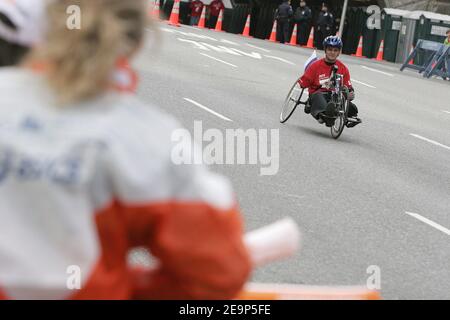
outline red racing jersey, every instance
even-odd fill
[[[210,15],[213,16],[218,16],[221,10],[224,10],[224,5],[222,1],[220,0],[215,0],[211,2],[210,7]]]
[[[196,1],[192,1],[189,5],[189,7],[191,11],[191,16],[196,17],[200,16],[202,12],[203,7],[203,3],[201,1],[197,0]]]
[[[318,91],[330,91],[327,89],[321,87],[320,82],[322,80],[329,78],[331,75],[333,65],[337,65],[338,69],[337,73],[343,75],[344,81],[344,85],[348,87],[349,89],[353,89],[348,68],[340,61],[338,59],[334,64],[330,64],[325,61],[325,59],[322,59],[315,62],[310,66],[306,70],[304,74],[299,81],[301,88],[308,88],[310,95]]]

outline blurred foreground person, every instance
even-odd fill
[[[0,0],[0,67],[11,66],[20,63],[29,50],[41,40],[43,27],[43,22],[42,20],[44,8],[43,0]]]
[[[59,0],[50,2],[46,15],[51,27],[42,46],[32,52],[23,68],[6,68],[0,71],[0,227],[0,298],[7,299],[225,299],[234,297],[248,278],[251,269],[248,255],[242,240],[242,222],[229,182],[199,165],[176,165],[172,159],[173,147],[171,136],[180,127],[177,122],[154,107],[144,105],[135,98],[123,77],[116,77],[117,69],[126,72],[127,61],[141,48],[146,25],[146,0]],[[156,269],[134,269],[127,264],[127,252],[135,247],[146,247],[157,260]],[[78,4],[82,13],[82,27],[78,30],[66,29],[67,7]],[[191,142],[184,139],[188,149]]]

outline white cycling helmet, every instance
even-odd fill
[[[44,34],[45,9],[47,0],[0,0],[0,15],[3,15],[11,23],[6,23],[0,19],[0,38],[12,43],[18,44],[27,47],[31,47],[41,42]]]

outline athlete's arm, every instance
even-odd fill
[[[311,65],[305,72],[299,80],[299,83],[302,88],[310,88],[313,86],[314,82],[314,75],[313,68]]]
[[[345,67],[344,76],[344,84],[349,90],[349,101],[354,100],[355,96],[355,94],[353,86],[351,80],[350,73],[347,67]]]
[[[344,85],[349,88],[349,90],[353,91],[354,89],[351,80],[350,73],[347,67],[345,67],[344,76]]]

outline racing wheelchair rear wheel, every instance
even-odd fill
[[[281,123],[285,123],[291,116],[299,104],[301,104],[305,105],[307,100],[303,101],[300,100],[302,99],[305,89],[301,87],[297,80],[290,90],[285,100],[280,116],[280,121]]]

